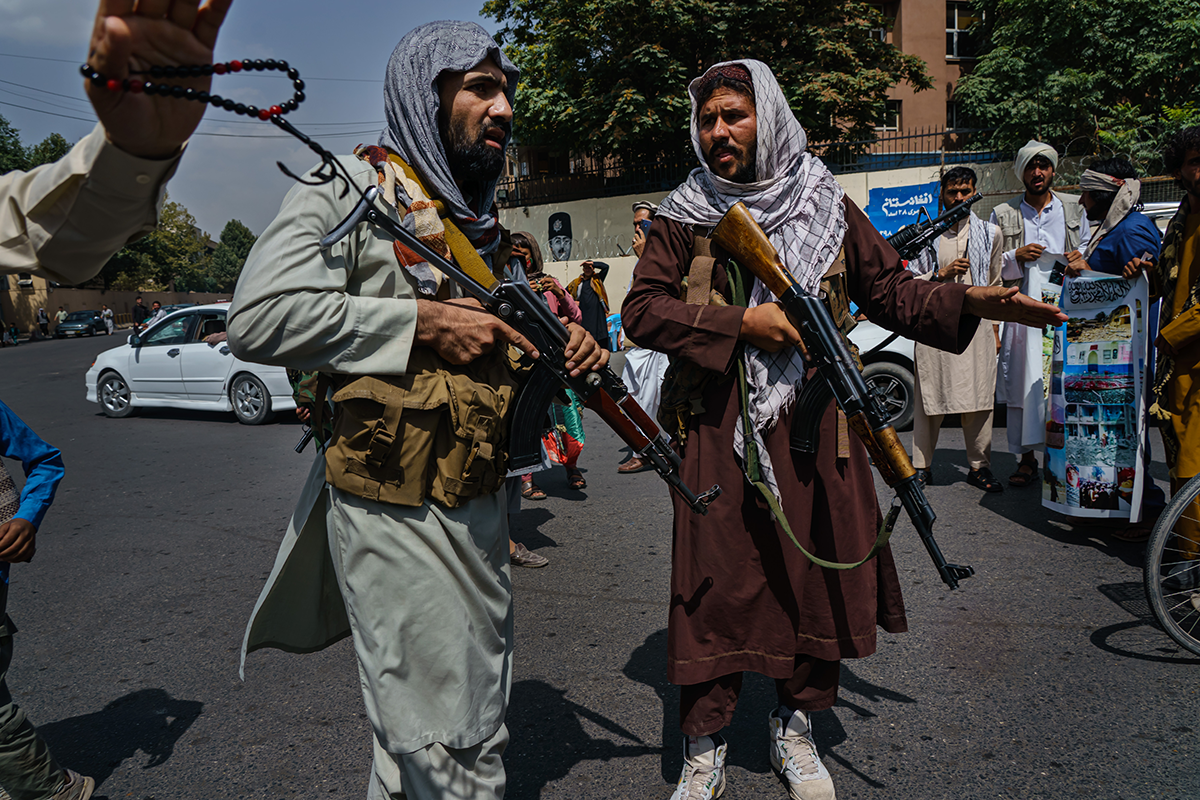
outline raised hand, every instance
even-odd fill
[[[232,0],[169,0],[101,0],[89,49],[88,63],[108,79],[123,80],[133,71],[147,70],[152,66],[199,65],[213,63],[213,47]],[[111,92],[86,80],[85,89],[111,142],[122,150],[135,156],[160,159],[174,156],[195,130],[205,111],[205,104],[131,92]],[[175,80],[171,83],[206,91],[211,87],[211,76]]]

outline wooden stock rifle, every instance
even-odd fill
[[[802,337],[804,350],[817,372],[807,383],[833,395],[855,433],[862,441],[884,480],[897,494],[884,527],[893,525],[899,510],[898,502],[908,513],[943,582],[952,589],[956,589],[959,581],[974,574],[972,567],[947,563],[933,536],[932,527],[936,517],[926,498],[908,454],[901,444],[887,412],[867,386],[854,358],[821,298],[806,295],[789,273],[766,235],[740,201],[728,211],[713,231],[711,238],[763,283],[778,299]],[[827,403],[807,404],[798,402],[795,414],[803,414],[806,408],[815,409],[823,416]]]

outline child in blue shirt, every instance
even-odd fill
[[[4,616],[0,630],[0,785],[13,800],[88,800],[94,788],[94,779],[59,767],[23,711],[14,702],[5,680],[12,655],[15,626],[5,612],[11,563],[30,562],[36,550],[36,535],[64,473],[62,454],[39,437],[7,406],[0,402],[0,451],[5,457],[20,461],[27,481],[19,495],[9,474],[0,461],[0,615]]]

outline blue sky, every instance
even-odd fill
[[[437,19],[473,19],[494,33],[501,25],[478,14],[484,0],[318,2],[314,0],[235,0],[217,44],[215,60],[283,58],[299,69],[307,84],[305,104],[288,119],[335,153],[349,152],[358,143],[375,140],[383,124],[382,77],[394,45],[412,27]],[[0,0],[0,114],[16,127],[25,143],[35,143],[54,131],[75,142],[93,128],[95,118],[85,97],[77,67],[83,60],[96,9],[96,0]],[[215,238],[229,219],[236,217],[258,234],[275,217],[284,194],[294,184],[275,167],[278,159],[297,172],[314,165],[312,153],[291,137],[280,138],[272,126],[210,109],[170,185],[170,196],[188,207],[200,226]],[[214,92],[262,107],[290,97],[290,85],[277,72],[216,78]]]

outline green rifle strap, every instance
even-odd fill
[[[759,453],[749,409],[748,387],[744,361],[739,355],[737,359],[738,373],[738,385],[741,409],[741,419],[746,457],[742,468],[748,480],[759,492],[767,504],[776,521],[796,547],[810,562],[824,568],[839,570],[848,570],[858,567],[875,557],[888,543],[900,510],[899,505],[894,505],[885,517],[875,541],[868,553],[863,559],[853,563],[834,562],[823,559],[807,551],[799,542],[794,534],[778,499],[762,478]],[[735,304],[746,307],[746,278],[741,267],[731,261],[727,273]]]

